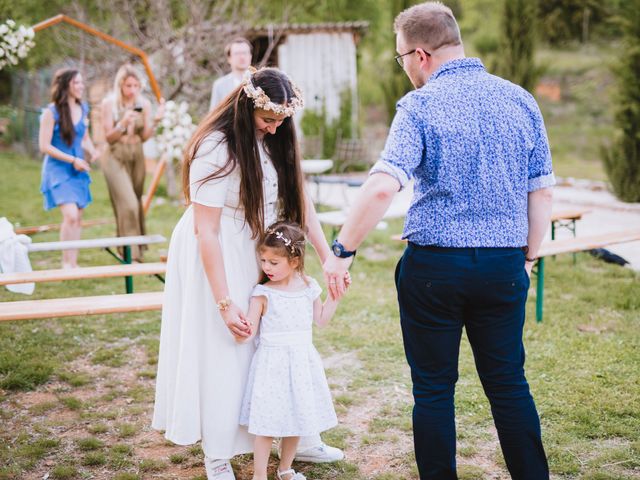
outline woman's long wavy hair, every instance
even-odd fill
[[[205,138],[213,132],[221,132],[227,144],[228,152],[228,162],[223,166],[198,182],[202,183],[229,175],[236,167],[240,169],[240,202],[244,210],[245,220],[251,229],[253,238],[258,238],[265,232],[263,178],[254,119],[254,107],[253,100],[247,96],[241,85],[228,95],[221,104],[206,116],[201,122],[186,147],[182,170],[183,189],[186,200],[190,202],[190,167],[195,157],[203,152],[198,151]],[[291,117],[286,117],[273,135],[266,134],[263,141],[266,152],[270,157],[277,172],[278,180],[279,218],[305,226],[305,204],[300,155],[294,123]],[[265,68],[254,73],[251,78],[255,87],[261,87],[273,103],[286,104],[295,96],[291,83],[285,73],[273,68]]]
[[[70,84],[73,79],[78,75],[79,71],[75,69],[63,69],[57,71],[53,77],[51,89],[51,99],[55,106],[59,116],[59,121],[61,136],[65,143],[72,146],[75,136],[75,130],[68,102]],[[80,105],[80,99],[76,101]]]

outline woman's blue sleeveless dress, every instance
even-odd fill
[[[74,203],[81,209],[85,208],[92,200],[89,185],[91,181],[89,173],[77,171],[72,164],[45,155],[42,171],[41,191],[44,198],[44,209],[49,210],[63,204]],[[78,123],[74,125],[75,135],[71,145],[67,144],[62,138],[60,129],[59,114],[54,104],[50,104],[47,108],[53,113],[55,123],[51,142],[52,146],[65,153],[79,158],[83,158],[82,140],[87,129],[89,108],[86,103],[82,103],[82,116]]]

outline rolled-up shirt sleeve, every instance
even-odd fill
[[[399,102],[397,111],[392,123],[386,143],[379,159],[368,174],[384,173],[393,177],[400,183],[400,191],[405,187],[412,177],[415,170],[422,160],[424,151],[423,136],[417,119]]]
[[[535,118],[537,133],[537,138],[533,148],[529,156],[528,169],[528,191],[532,192],[537,190],[555,185],[556,182],[552,166],[552,159],[547,135],[542,116],[536,106]]]

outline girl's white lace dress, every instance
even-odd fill
[[[307,287],[302,290],[293,292],[257,285],[251,296],[265,296],[267,300],[267,312],[261,319],[258,346],[250,366],[249,376],[240,414],[240,424],[248,426],[249,432],[256,435],[277,437],[306,436],[319,433],[337,425],[337,420],[321,359],[312,342],[313,303],[322,290],[314,279],[310,279]]]

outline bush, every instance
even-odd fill
[[[497,74],[521,86],[527,90],[532,92],[542,71],[535,65],[534,54],[536,42],[535,33],[536,25],[535,20],[537,4],[528,0],[504,0],[501,27],[501,37],[499,41],[499,54],[497,58]]]
[[[625,11],[619,20],[624,34],[623,47],[619,64],[615,70],[618,82],[617,105],[615,117],[615,123],[619,131],[611,147],[603,149],[603,155],[604,165],[615,194],[623,201],[636,202],[640,201],[640,94],[640,27],[640,0],[628,0]]]

